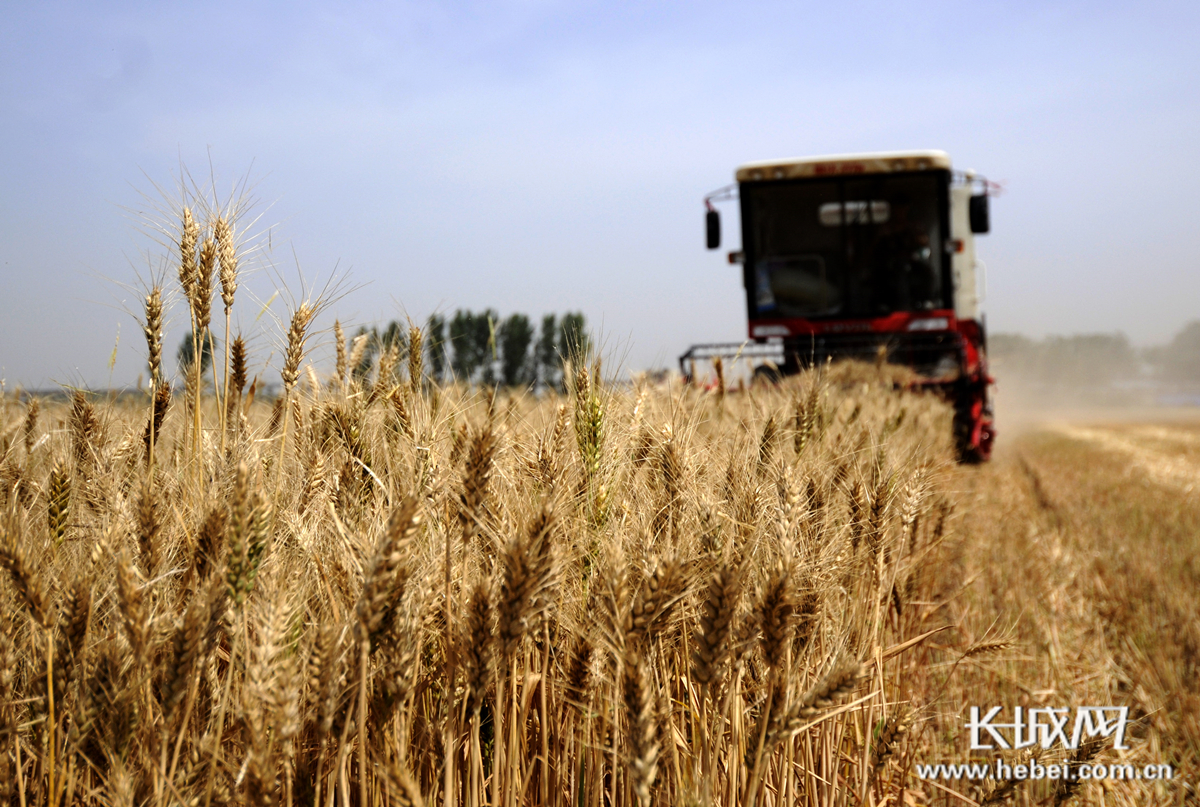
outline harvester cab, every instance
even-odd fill
[[[919,378],[913,385],[938,391],[955,407],[955,442],[964,461],[987,460],[994,437],[986,347],[974,237],[989,231],[989,182],[971,172],[954,171],[947,153],[929,150],[751,162],[736,169],[736,182],[705,197],[707,247],[716,250],[722,241],[720,215],[713,203],[739,199],[742,249],[729,253],[730,263],[741,265],[746,298],[749,343],[693,345],[679,360],[685,377],[694,377],[698,362],[716,357],[762,359],[754,375],[771,379],[792,374],[809,365],[847,358],[877,359],[910,367]]]

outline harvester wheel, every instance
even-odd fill
[[[953,425],[955,441],[960,463],[975,464],[987,461],[990,457],[994,435],[993,421],[986,400],[986,386],[983,390],[971,389],[961,390],[955,402],[955,413]]]

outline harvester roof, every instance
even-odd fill
[[[737,168],[735,175],[737,182],[784,179],[791,179],[850,174],[870,174],[933,170],[949,170],[951,166],[950,157],[946,152],[938,150],[904,151],[833,155],[751,162]]]

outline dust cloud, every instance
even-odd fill
[[[995,334],[989,341],[990,372],[995,379],[994,396],[996,422],[1001,439],[1053,424],[1184,422],[1200,420],[1200,322],[1184,328],[1167,346],[1137,349],[1121,333],[1054,336],[1039,340],[1012,334]]]

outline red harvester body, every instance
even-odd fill
[[[768,359],[754,370],[756,376],[775,377],[797,373],[802,367],[845,358],[886,361],[911,367],[920,379],[914,385],[937,391],[955,406],[954,435],[963,461],[980,461],[989,458],[995,433],[990,402],[985,323],[980,308],[981,263],[975,258],[974,235],[988,232],[988,182],[970,172],[952,172],[948,155],[936,150],[769,161],[744,165],[736,171],[736,183],[706,197],[709,249],[720,246],[720,221],[712,202],[740,198],[742,250],[730,253],[730,262],[742,265],[750,343],[695,345],[679,358],[683,373],[691,379],[698,361],[720,356]]]

